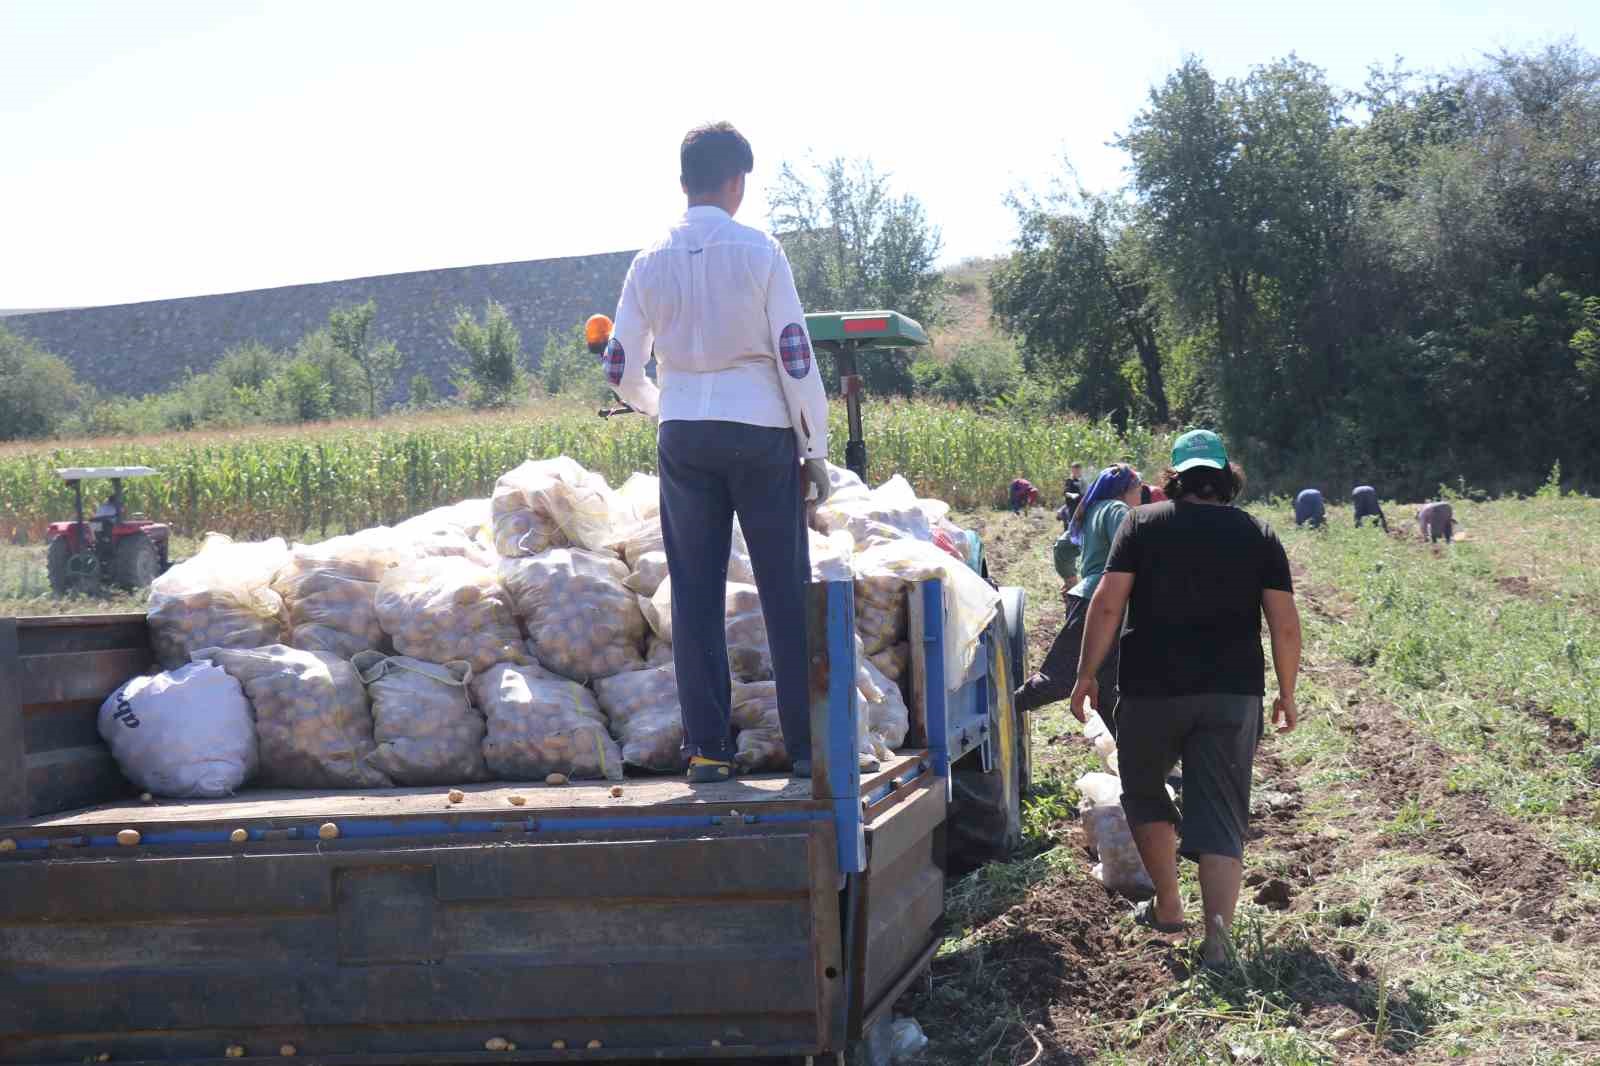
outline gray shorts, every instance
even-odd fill
[[[1162,699],[1121,697],[1117,743],[1120,776],[1123,784],[1122,803],[1131,826],[1166,820],[1179,826],[1181,855],[1193,859],[1204,853],[1241,858],[1249,811],[1253,757],[1264,728],[1261,696],[1209,693]],[[1166,780],[1180,760],[1183,765],[1182,811],[1177,810],[1166,790]]]

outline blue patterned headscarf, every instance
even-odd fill
[[[1083,542],[1083,525],[1093,504],[1103,501],[1122,498],[1138,478],[1137,472],[1130,465],[1118,463],[1103,469],[1083,497],[1073,515],[1067,531],[1072,544],[1082,547]]]

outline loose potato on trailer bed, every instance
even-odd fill
[[[1021,597],[1010,593],[964,678],[945,679],[942,584],[928,580],[911,589],[910,745],[870,774],[858,769],[852,585],[812,585],[809,624],[814,778],[759,775],[703,786],[661,776],[606,783],[465,785],[458,803],[443,788],[308,792],[246,790],[225,800],[139,802],[97,736],[96,710],[117,685],[153,662],[142,616],[0,619],[0,1063],[113,1061],[167,1063],[296,1056],[318,1062],[382,1063],[835,1056],[864,1038],[931,958],[938,943],[949,842],[963,838],[999,850],[1017,834],[1028,737],[1010,702],[1021,638]]]

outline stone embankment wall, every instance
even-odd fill
[[[109,392],[131,395],[160,391],[182,379],[187,370],[205,371],[228,349],[251,339],[285,350],[307,332],[325,325],[331,308],[376,300],[375,337],[394,341],[407,360],[397,382],[397,399],[415,372],[424,371],[442,392],[447,392],[451,369],[462,358],[449,339],[458,306],[480,315],[489,298],[503,304],[519,330],[531,364],[536,365],[549,333],[565,331],[594,312],[613,313],[633,251],[575,257],[453,268],[142,303],[6,315],[2,324],[69,361],[81,379]]]

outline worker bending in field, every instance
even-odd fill
[[[1440,501],[1427,504],[1420,508],[1417,514],[1420,534],[1423,540],[1436,543],[1442,537],[1448,544],[1453,542],[1453,529],[1455,524],[1452,505],[1447,502]]]
[[[1102,576],[1113,537],[1124,519],[1139,500],[1142,483],[1137,471],[1125,464],[1116,464],[1102,471],[1088,491],[1072,519],[1066,538],[1081,549],[1081,580],[1066,593],[1067,617],[1039,670],[1025,681],[1014,693],[1014,703],[1019,711],[1030,711],[1067,697],[1073,689],[1089,603]],[[1115,643],[1099,665],[1100,693],[1095,705],[1106,725],[1115,733],[1117,726],[1117,663]],[[1063,553],[1058,542],[1057,569],[1061,573]]]
[[[1308,524],[1313,528],[1322,528],[1325,524],[1325,503],[1323,495],[1317,488],[1307,488],[1298,493],[1294,502],[1294,519],[1297,527]]]
[[[1386,518],[1381,508],[1375,488],[1369,485],[1356,486],[1352,493],[1356,528],[1360,528],[1364,519],[1368,517],[1374,517],[1379,525],[1387,534],[1388,530]]]
[[[1085,704],[1100,702],[1098,670],[1114,652],[1128,610],[1121,648],[1121,701],[1116,739],[1124,809],[1157,898],[1136,911],[1137,920],[1166,933],[1185,930],[1176,861],[1179,853],[1197,861],[1205,920],[1204,961],[1215,966],[1225,960],[1242,873],[1242,848],[1248,821],[1253,758],[1263,729],[1264,669],[1259,622],[1264,611],[1270,632],[1279,692],[1272,714],[1281,733],[1295,728],[1295,695],[1301,638],[1287,554],[1270,528],[1231,503],[1243,489],[1243,475],[1229,462],[1221,439],[1209,431],[1193,431],[1178,438],[1165,479],[1170,502],[1133,510],[1118,531],[1091,604],[1071,707],[1082,722]],[[1181,816],[1166,790],[1166,778],[1181,760],[1184,790]]]
[[[1011,482],[1009,488],[1009,506],[1013,513],[1020,511],[1026,512],[1031,506],[1039,502],[1040,494],[1037,488],[1027,479],[1019,477]]]
[[[625,403],[657,417],[662,531],[672,589],[673,651],[691,781],[710,782],[731,777],[735,750],[730,727],[731,685],[725,630],[725,589],[733,520],[737,516],[750,553],[770,642],[781,729],[797,775],[810,775],[810,741],[804,588],[811,572],[803,507],[808,483],[817,501],[827,497],[827,403],[789,263],[779,243],[767,233],[734,222],[754,160],[750,143],[728,123],[716,123],[691,129],[680,146],[681,186],[689,205],[665,236],[639,253],[628,271],[603,361],[609,382]],[[644,374],[653,347],[659,390]]]

